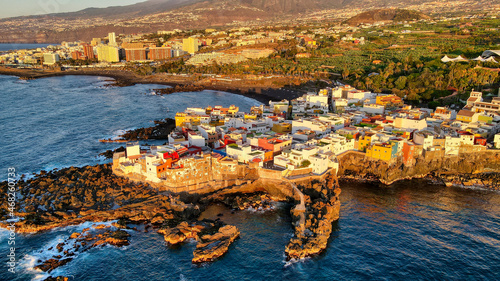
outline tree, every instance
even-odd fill
[[[401,76],[394,82],[396,83],[394,83],[397,89],[402,90],[405,88],[407,81],[407,77],[405,76]]]
[[[346,67],[345,66],[342,72],[342,77],[344,81],[347,77],[348,77],[350,73],[348,68]]]
[[[304,167],[305,168],[310,166],[311,162],[308,160],[303,160],[301,163],[301,167]]]

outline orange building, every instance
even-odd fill
[[[72,59],[77,60],[84,60],[87,58],[84,55],[84,53],[80,51],[73,51],[71,54]]]
[[[84,56],[88,59],[95,59],[96,57],[94,53],[94,49],[92,45],[88,44],[83,44],[85,45],[82,45],[84,53]]]
[[[126,59],[128,61],[143,61],[147,60],[146,51],[146,49],[144,48],[138,48],[136,49],[125,49]]]
[[[404,104],[402,99],[399,97],[395,95],[385,95],[383,96],[377,96],[376,99],[376,104],[379,105],[385,106],[389,104],[398,105],[402,105]]]
[[[150,47],[149,50],[148,58],[151,60],[164,60],[168,59],[172,57],[171,50],[171,48],[167,47]]]
[[[403,161],[404,165],[408,165],[406,166],[412,165],[414,157],[415,149],[415,145],[414,145],[411,143],[405,142],[403,145],[403,150],[402,148],[403,154]]]

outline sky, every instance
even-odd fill
[[[36,15],[52,13],[67,12],[78,11],[86,8],[93,7],[123,6],[140,2],[144,2],[146,0],[0,0],[0,18],[12,17],[30,15]]]

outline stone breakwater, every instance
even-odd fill
[[[285,251],[288,259],[299,259],[319,254],[326,249],[332,230],[332,223],[339,219],[340,207],[340,201],[339,197],[341,192],[336,177],[330,176],[323,181],[316,180],[308,181],[301,181],[294,183],[303,195],[304,201],[291,210],[292,217],[295,219],[294,227],[295,229],[294,236],[287,245]]]
[[[288,201],[296,205],[290,210],[294,223],[294,235],[286,247],[285,252],[287,259],[299,259],[319,254],[325,250],[332,231],[332,223],[339,219],[340,205],[340,200],[339,196],[341,192],[338,183],[337,177],[330,171],[321,176],[308,176],[293,180],[277,179],[260,179],[238,186],[234,186],[215,193],[205,198],[207,201],[227,203],[226,198],[238,195],[259,192],[264,192],[271,198],[276,201]],[[263,198],[257,197],[257,201],[261,202]]]
[[[385,185],[390,185],[401,180],[409,180],[419,178],[424,178],[439,184],[463,186],[477,186],[499,190],[500,188],[500,150],[489,150],[489,151],[470,153],[464,153],[457,156],[433,157],[429,154],[421,156],[415,159],[413,165],[405,166],[399,158],[393,162],[375,161],[368,158],[363,154],[355,152],[349,152],[339,156],[340,167],[338,175],[342,180],[350,180],[375,182],[379,182]]]

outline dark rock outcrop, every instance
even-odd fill
[[[141,128],[127,131],[127,132],[118,138],[131,141],[140,140],[146,140],[150,139],[159,140],[166,140],[171,131],[175,129],[175,120],[170,118],[165,118],[167,119],[154,121],[155,125],[154,127]]]
[[[91,228],[84,228],[81,233],[74,233],[63,242],[58,244],[56,248],[60,254],[57,255],[45,261],[40,262],[35,268],[47,272],[49,272],[72,261],[74,255],[85,252],[92,248],[106,245],[110,245],[120,247],[129,245],[129,240],[130,234],[113,226],[105,225],[95,225]]]
[[[157,232],[163,235],[165,240],[169,245],[173,245],[181,243],[188,239],[196,239],[197,243],[196,249],[193,253],[192,263],[210,262],[222,256],[227,252],[229,247],[239,235],[240,233],[237,227],[230,225],[226,225],[218,220],[216,221],[203,220],[190,223],[186,222],[182,222],[176,226],[161,229]]]
[[[237,227],[231,225],[227,225],[220,228],[216,234],[210,235],[205,235],[200,238],[200,242],[197,244],[196,249],[193,253],[193,257],[192,262],[195,263],[210,262],[220,257],[225,254],[228,250],[229,246],[239,237],[240,233]]]
[[[59,260],[57,259],[49,259],[45,261],[41,264],[34,267],[35,269],[39,269],[45,272],[50,272],[55,269],[68,263],[74,259],[72,258],[66,258],[64,259]]]
[[[23,233],[30,233],[42,231],[62,226],[75,225],[88,221],[106,221],[119,219],[134,222],[161,222],[172,218],[189,219],[199,216],[200,212],[198,207],[191,204],[185,204],[177,199],[158,193],[147,184],[137,184],[113,174],[109,164],[104,165],[88,166],[81,168],[72,167],[50,172],[43,171],[34,178],[26,181],[22,180],[18,181],[16,185],[19,189],[19,193],[22,199],[18,200],[15,214],[24,219],[16,223],[16,231]],[[3,211],[0,215],[3,215],[2,220],[7,218],[6,206],[7,198],[5,193],[0,195],[0,201]],[[1,182],[0,188],[7,189],[7,182]]]
[[[499,188],[497,179],[500,177],[500,153],[497,151],[484,151],[486,152],[465,153],[458,156],[442,157],[432,157],[424,155],[418,157],[413,165],[409,166],[405,166],[400,159],[390,163],[382,161],[375,161],[365,157],[365,155],[360,153],[346,153],[339,158],[340,166],[339,175],[341,179],[350,179],[377,182],[388,185],[400,180],[419,178],[426,178],[435,182],[450,185],[476,185],[494,189]]]

